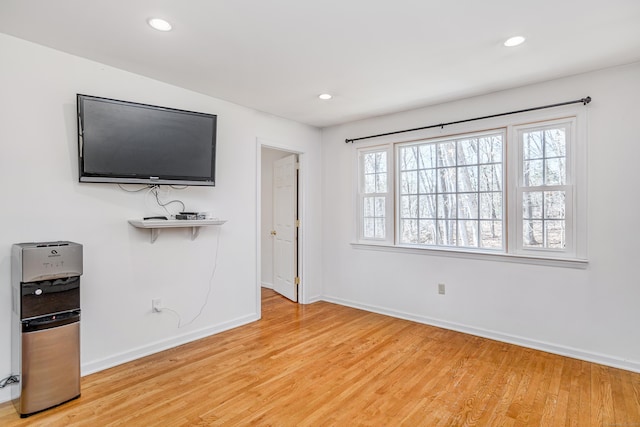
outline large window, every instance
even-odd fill
[[[397,146],[399,182],[398,188],[399,198],[399,243],[435,246],[499,249],[503,249],[503,151],[504,131],[467,136]]]
[[[496,130],[470,133],[358,149],[359,200],[358,219],[358,242],[400,247],[419,248],[463,252],[524,255],[532,257],[573,259],[583,257],[585,252],[576,250],[577,218],[579,195],[585,193],[576,180],[576,118],[540,121],[527,125],[507,125]],[[577,162],[583,172],[586,165]]]

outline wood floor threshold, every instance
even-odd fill
[[[640,374],[635,373],[325,302],[303,305],[292,303],[271,290],[262,289],[262,319],[250,324],[121,365],[82,378],[82,396],[78,399],[24,419],[19,418],[10,402],[0,405],[0,426],[395,426],[611,426],[640,427]]]

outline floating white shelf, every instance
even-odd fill
[[[191,237],[193,241],[198,236],[201,227],[206,226],[221,225],[227,222],[224,220],[213,219],[195,220],[145,220],[138,219],[134,220],[127,220],[131,225],[137,228],[150,229],[151,235],[151,243],[154,243],[158,236],[161,228],[191,228]]]

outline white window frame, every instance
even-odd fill
[[[513,160],[517,165],[517,177],[510,182],[515,184],[515,195],[512,213],[512,231],[509,235],[514,253],[533,256],[568,258],[576,258],[576,252],[575,238],[576,234],[575,219],[577,199],[575,188],[576,177],[574,172],[576,144],[576,117],[515,126],[512,127],[512,140],[515,146]],[[565,191],[565,238],[566,244],[563,249],[525,247],[523,240],[523,212],[522,208],[523,194],[527,191]],[[566,141],[567,141],[565,162],[565,185],[545,185],[525,187],[523,180],[524,160],[522,134],[527,131],[550,129],[560,127],[566,127]]]
[[[358,178],[358,214],[357,218],[358,236],[359,241],[373,242],[392,245],[394,241],[393,219],[394,213],[394,172],[392,151],[390,145],[377,146],[369,147],[358,150],[357,162]],[[386,193],[365,193],[364,173],[359,172],[364,170],[364,156],[367,154],[377,153],[382,152],[386,153],[386,158],[387,162],[386,167],[387,170],[386,175],[387,189]],[[385,236],[382,238],[367,238],[364,234],[364,201],[366,197],[385,197]]]
[[[388,136],[376,144],[361,143],[353,148],[357,161],[355,171],[357,186],[357,213],[353,245],[356,249],[367,249],[473,259],[487,259],[499,261],[577,268],[586,268],[587,263],[587,107],[574,105],[565,107],[485,120],[481,125],[477,123],[460,125],[452,129],[422,131],[415,139],[407,140]],[[474,248],[409,245],[398,243],[399,223],[399,193],[395,166],[397,161],[396,146],[406,143],[417,143],[434,139],[456,138],[461,135],[479,133],[506,128],[506,139],[503,143],[503,231],[504,251],[486,250]],[[566,211],[566,233],[567,244],[563,250],[554,249],[526,248],[522,243],[522,168],[522,154],[518,137],[518,131],[561,123],[570,123],[570,136],[567,146],[567,185],[562,190],[568,189]],[[386,231],[394,230],[382,240],[363,239],[363,210],[360,153],[387,150],[389,188],[391,194],[385,194],[387,212]]]

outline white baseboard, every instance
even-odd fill
[[[262,282],[261,285],[261,287],[269,289],[274,289],[274,288],[273,284],[264,282]]]
[[[176,337],[159,341],[98,360],[82,364],[81,369],[81,375],[84,376],[116,366],[134,360],[203,338],[231,329],[259,320],[258,314],[252,314],[213,326],[198,330]]]
[[[401,312],[380,307],[363,304],[335,297],[323,296],[322,300],[333,303],[393,317],[425,324],[507,343],[538,350],[612,367],[634,372],[640,373],[640,361],[628,360],[612,356],[555,344],[502,333],[436,319],[428,317]]]
[[[324,300],[322,296],[318,295],[314,296],[312,296],[308,298],[308,300],[303,304],[311,304],[319,301],[323,301]]]

